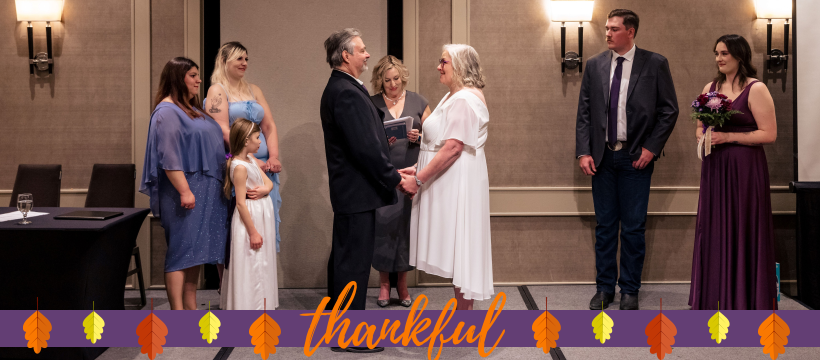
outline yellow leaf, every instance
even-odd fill
[[[97,340],[101,339],[101,333],[103,332],[103,328],[105,324],[103,319],[94,311],[93,311],[84,319],[83,324],[84,330],[86,334],[86,339],[90,340],[94,345]]]
[[[217,339],[217,333],[219,333],[219,328],[221,324],[220,320],[209,310],[199,321],[200,331],[203,335],[202,338],[206,340],[210,344],[213,340]]]
[[[711,339],[716,340],[717,344],[719,344],[727,338],[728,328],[730,324],[729,320],[719,311],[712,316],[708,322],[709,332],[712,334]]]
[[[606,340],[611,338],[610,334],[613,332],[612,327],[614,327],[614,322],[603,310],[593,319],[592,324],[593,330],[596,335],[595,338],[599,340],[601,344],[604,344]]]

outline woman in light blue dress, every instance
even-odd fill
[[[243,118],[251,121],[259,125],[262,131],[260,135],[262,142],[258,152],[254,154],[260,168],[272,181],[274,186],[269,195],[273,203],[276,225],[276,248],[278,253],[280,245],[280,232],[279,225],[281,221],[279,212],[282,201],[279,191],[280,182],[278,173],[283,169],[279,159],[279,153],[277,129],[268,104],[261,90],[258,86],[246,82],[244,76],[248,66],[248,54],[246,48],[238,42],[229,42],[221,46],[216,59],[214,70],[211,79],[212,84],[209,89],[203,105],[206,111],[222,127],[223,139],[227,149],[230,127],[236,119]],[[258,199],[267,195],[263,189],[249,189],[247,196],[251,199]],[[230,259],[230,254],[226,253],[226,259]],[[225,267],[230,266],[226,261]]]
[[[182,57],[177,57],[168,62],[162,72],[149,128],[140,192],[150,196],[150,206],[154,216],[159,218],[166,235],[165,284],[172,310],[197,310],[196,291],[200,264],[222,264],[229,228],[227,218],[228,202],[222,194],[225,165],[225,155],[220,125],[213,119],[204,114],[198,98],[200,80],[198,67],[192,60]]]

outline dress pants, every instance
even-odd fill
[[[643,169],[639,170],[634,168],[625,145],[623,150],[615,151],[606,148],[603,159],[592,177],[592,192],[597,224],[595,249],[596,253],[597,291],[614,293],[618,268],[616,260],[619,228],[621,244],[620,273],[618,284],[623,294],[637,294],[641,285],[641,277],[645,254],[645,228],[651,177],[654,167],[654,160]]]
[[[367,288],[374,251],[375,233],[375,209],[365,212],[350,214],[334,214],[332,242],[332,247],[327,269],[328,281],[328,296],[332,299],[327,305],[326,309],[332,309],[336,301],[350,281],[356,281],[356,292],[349,310],[365,310]],[[342,309],[348,300],[344,299],[342,303]]]

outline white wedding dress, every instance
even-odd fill
[[[276,239],[275,219],[273,205],[268,196],[256,200],[248,199],[244,200],[256,229],[263,238],[263,246],[257,250],[251,250],[249,234],[240,217],[238,209],[234,211],[232,218],[229,268],[224,270],[222,282],[220,303],[223,310],[263,310],[263,306],[272,311],[278,306],[278,293]],[[264,186],[263,173],[249,154],[248,161],[236,159],[231,160],[230,176],[233,182],[234,176],[234,169],[238,166],[244,166],[247,170],[248,175],[246,185],[247,189]]]
[[[494,294],[493,285],[489,204],[489,182],[484,147],[487,137],[489,114],[486,106],[476,95],[467,90],[460,90],[448,99],[444,97],[435,110],[423,123],[418,168],[420,172],[431,161],[448,139],[456,139],[465,143],[461,155],[453,164],[422,185],[413,201],[410,235],[410,264],[427,273],[453,279],[453,284],[461,289],[465,299],[483,300],[488,299]]]

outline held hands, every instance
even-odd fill
[[[281,172],[282,168],[281,162],[278,159],[274,158],[269,158],[266,163],[267,168],[267,172],[277,173]]]
[[[254,232],[254,233],[250,235],[250,246],[252,250],[257,250],[261,248],[263,244],[263,239],[259,233],[255,231]]]
[[[641,156],[637,161],[633,161],[632,166],[636,169],[643,169],[653,160],[655,155],[651,152],[645,148],[642,147],[642,152]]]
[[[597,170],[594,163],[592,156],[588,155],[583,155],[579,160],[579,166],[585,175],[594,175]]]
[[[411,142],[415,143],[418,141],[419,137],[419,130],[417,129],[411,129],[407,134],[408,140]]]
[[[184,208],[189,210],[194,208],[195,206],[195,197],[192,192],[188,191],[187,193],[181,194],[180,195],[181,206]]]
[[[415,178],[411,175],[401,174],[402,179],[397,188],[405,194],[411,199],[413,199],[419,189],[418,185],[416,183]]]
[[[414,176],[416,172],[416,168],[413,166],[398,170],[399,173],[405,175]]]

